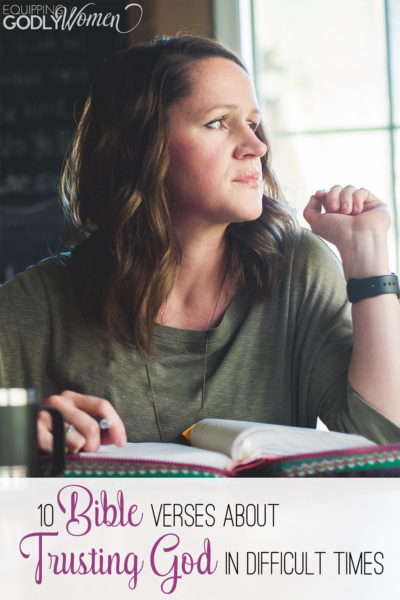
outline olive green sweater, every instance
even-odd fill
[[[400,429],[360,398],[348,385],[347,374],[352,348],[352,327],[341,265],[326,244],[309,232],[304,230],[289,260],[286,273],[273,301],[250,305],[240,294],[234,298],[218,328],[211,329],[208,353],[205,416],[272,423],[315,428],[318,415],[329,429],[362,434],[378,442],[400,442]],[[69,267],[58,265],[54,259],[47,259],[16,277],[0,289],[0,387],[34,387],[41,401],[66,389],[105,398],[113,404],[125,423],[129,442],[160,441],[146,369],[136,350],[129,350],[116,341],[103,329],[83,320]],[[187,428],[200,419],[205,345],[205,332],[176,329],[158,324],[155,330],[156,356],[150,358],[150,369],[164,440],[172,443]]]

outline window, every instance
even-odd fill
[[[300,220],[303,225],[302,211],[311,194],[320,188],[328,188],[336,184],[368,188],[389,206],[392,218],[392,225],[389,235],[390,267],[395,272],[400,266],[400,63],[400,1],[394,0],[253,0],[254,59],[257,90],[263,116],[272,141],[275,167],[287,197],[297,206]]]

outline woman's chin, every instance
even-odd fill
[[[258,202],[252,202],[248,203],[239,213],[238,211],[237,217],[230,222],[244,222],[253,221],[257,219],[261,216],[262,212],[262,201]]]

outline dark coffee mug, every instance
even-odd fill
[[[52,418],[53,448],[53,461],[50,476],[56,476],[62,473],[65,467],[65,427],[62,413],[54,407],[37,404],[35,390],[19,388],[0,388],[0,477],[39,477],[39,453],[37,435],[37,414],[39,410],[45,410],[49,412]]]

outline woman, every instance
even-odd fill
[[[180,433],[202,417],[219,417],[314,427],[318,415],[330,429],[360,433],[380,442],[400,441],[400,310],[396,293],[368,297],[353,305],[354,350],[345,287],[339,262],[321,240],[307,231],[300,233],[272,173],[270,148],[262,126],[252,83],[240,59],[214,41],[187,36],[135,46],[108,60],[94,82],[65,171],[62,187],[64,201],[78,228],[71,254],[48,260],[20,275],[2,289],[5,307],[2,386],[35,387],[42,398],[62,411],[69,426],[68,449],[95,451],[101,442],[122,445],[128,441],[177,441]],[[389,275],[386,240],[390,219],[385,205],[367,190],[337,186],[313,194],[304,214],[314,232],[339,247],[346,280]],[[38,423],[41,448],[49,450],[53,441],[46,413],[42,413]],[[101,434],[94,417],[111,420],[113,427]]]

